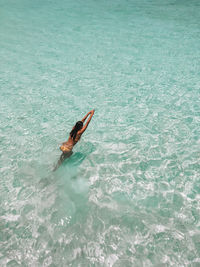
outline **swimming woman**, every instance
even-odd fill
[[[94,111],[96,110],[93,109],[85,115],[83,119],[80,121],[76,122],[75,126],[73,127],[70,133],[68,140],[65,142],[60,146],[60,150],[63,152],[55,168],[54,167],[54,171],[61,165],[64,160],[64,159],[69,158],[72,154],[73,153],[72,150],[74,146],[80,139],[82,135],[87,128],[94,114]],[[89,115],[89,117],[84,126],[84,123],[88,117]]]

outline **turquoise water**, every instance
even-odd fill
[[[151,0],[100,0],[73,1],[69,0],[33,0],[0,0],[0,115],[1,119],[0,136],[0,266],[139,266],[200,266],[200,261],[200,125],[200,5],[199,1]],[[82,139],[76,146],[72,157],[64,162],[55,172],[52,171],[60,155],[59,144],[66,140],[74,123],[85,115],[93,107],[96,111],[94,117]]]

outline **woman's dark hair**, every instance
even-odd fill
[[[75,140],[77,132],[83,127],[83,122],[82,121],[78,121],[78,123],[77,121],[74,127],[70,133],[71,138],[74,140]]]

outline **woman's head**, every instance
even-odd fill
[[[77,123],[76,121],[75,128],[76,129],[79,131],[83,126],[83,122],[82,121],[78,121]]]
[[[78,133],[79,129],[80,131],[83,126],[83,122],[82,121],[78,121],[78,123],[77,121],[71,132],[70,133],[71,138],[75,139],[76,137],[77,131]]]

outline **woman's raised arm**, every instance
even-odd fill
[[[91,111],[87,113],[81,121],[84,123],[87,118],[89,115],[90,113],[91,115],[92,109]]]
[[[79,132],[79,134],[82,134],[87,128],[94,114],[95,109],[94,111],[94,109],[89,112],[88,113],[82,120],[83,123],[89,115],[90,115],[90,116],[87,121],[85,125],[83,127]]]

